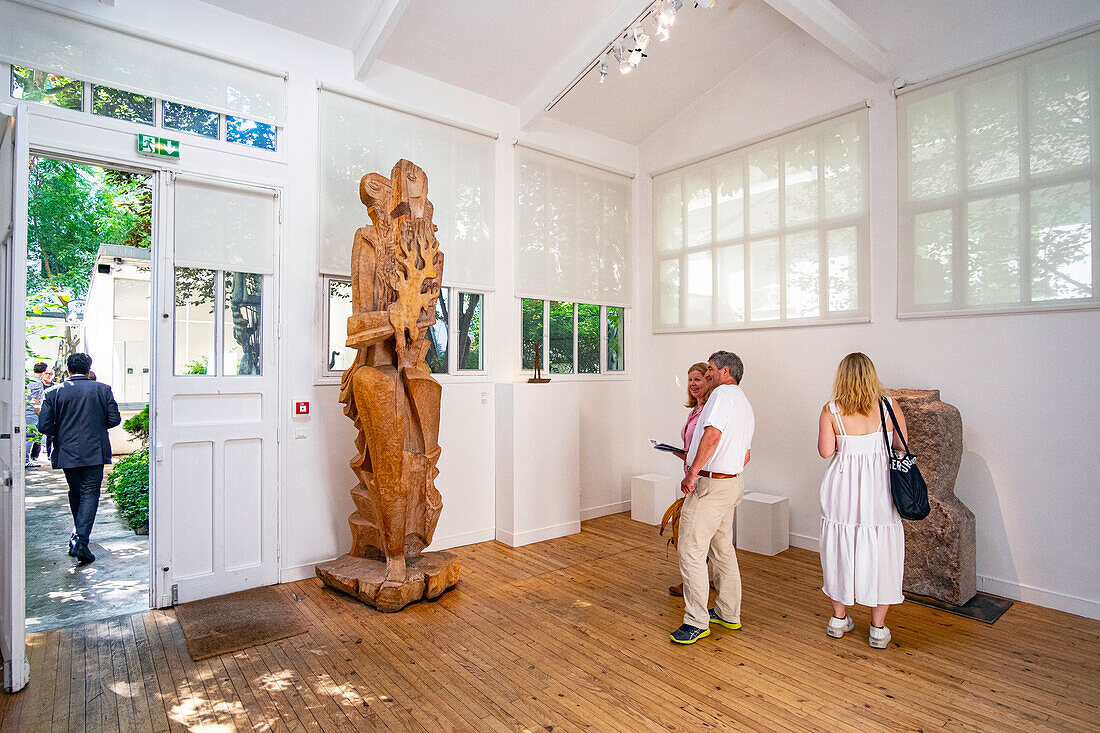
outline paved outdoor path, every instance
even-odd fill
[[[135,535],[118,512],[114,499],[103,491],[89,546],[96,559],[94,563],[81,567],[67,554],[68,542],[72,528],[72,518],[68,503],[68,491],[63,472],[44,467],[26,469],[26,614],[29,633],[147,610],[149,581],[149,537]]]

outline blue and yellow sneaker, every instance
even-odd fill
[[[709,623],[714,624],[718,624],[728,629],[735,630],[741,629],[741,623],[727,621],[718,616],[714,609],[709,609],[709,615],[710,619]]]
[[[702,629],[687,624],[683,624],[669,635],[672,642],[685,645],[692,644],[710,634],[709,628]]]

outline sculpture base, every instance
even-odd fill
[[[416,557],[406,558],[406,581],[400,586],[382,588],[386,570],[386,561],[355,557],[345,555],[335,560],[317,565],[315,569],[317,575],[326,586],[349,595],[384,612],[399,611],[410,603],[424,599],[435,599],[458,582],[460,571],[459,557],[447,552],[429,552]]]

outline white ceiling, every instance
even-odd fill
[[[692,8],[689,1],[679,13],[666,42],[652,40],[639,67],[625,75],[619,72],[614,58],[608,56],[608,76],[600,85],[598,70],[594,68],[547,114],[551,118],[587,129],[633,144],[643,141],[695,99],[715,86],[771,43],[796,26],[760,0],[746,0],[737,6],[727,3],[710,10]],[[643,28],[652,35],[652,24],[646,20]]]
[[[309,0],[305,2],[298,0],[202,0],[214,6],[343,48],[352,49],[358,43],[367,27],[383,4],[384,0]]]
[[[547,70],[573,49],[580,39],[613,11],[619,0],[434,0],[412,0],[382,50],[379,59],[507,103],[517,107],[542,79]]]

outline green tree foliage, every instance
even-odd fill
[[[147,446],[150,432],[149,413],[149,405],[147,404],[142,411],[127,419],[123,424],[123,428],[134,438],[140,441],[143,446]]]
[[[145,530],[148,526],[149,478],[149,449],[145,447],[120,459],[113,467],[107,477],[107,490],[113,497],[121,513],[133,530]]]
[[[541,346],[543,338],[543,300],[523,299],[521,309],[522,357],[522,369],[534,369],[537,361],[536,354],[541,355]]]
[[[81,110],[83,99],[83,82],[65,77],[24,67],[13,66],[11,82],[12,96],[18,99],[43,103],[74,110]]]
[[[212,138],[219,138],[219,114],[208,110],[165,101],[163,105],[163,124],[165,128],[178,130]]]
[[[92,98],[92,110],[94,114],[150,125],[154,123],[154,98],[98,85],[93,87]]]

